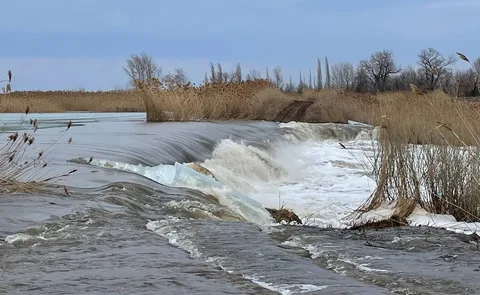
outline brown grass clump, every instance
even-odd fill
[[[293,212],[292,210],[282,207],[279,209],[266,208],[266,209],[271,215],[274,220],[278,223],[285,222],[289,223],[294,222],[298,224],[302,224],[302,222],[298,215]]]
[[[201,165],[202,164],[196,163],[191,163],[186,165],[197,172],[207,176],[211,177],[216,180],[216,179],[213,173],[209,170]]]
[[[409,216],[417,205],[432,213],[451,214],[459,221],[480,221],[480,159],[478,135],[480,130],[479,112],[469,104],[452,98],[441,92],[435,92],[424,94],[416,87],[412,85],[412,93],[393,93],[380,95],[378,117],[374,119],[374,124],[381,127],[377,153],[373,162],[373,168],[377,183],[377,188],[370,198],[359,210],[361,212],[375,209],[386,203],[395,201],[397,206],[393,215],[403,220]]]
[[[363,224],[357,224],[350,228],[352,230],[373,229],[377,230],[379,229],[395,227],[407,226],[408,224],[407,220],[394,215],[393,215],[388,219],[377,221],[369,221]]]
[[[52,181],[61,177],[67,176],[75,172],[75,169],[69,172],[58,176],[41,179],[38,177],[41,171],[48,166],[45,160],[45,151],[40,151],[36,157],[31,158],[27,155],[29,150],[35,143],[35,136],[38,129],[38,120],[30,119],[29,128],[25,128],[24,132],[15,131],[10,133],[4,132],[0,134],[0,140],[5,140],[4,144],[0,146],[0,193],[27,192],[43,191]],[[59,139],[70,129],[72,124],[70,121]],[[30,108],[25,109],[25,117],[29,114]],[[71,138],[68,138],[67,143],[71,143]],[[28,121],[23,120],[21,126]],[[68,193],[65,187],[65,192]]]
[[[16,91],[0,96],[0,112],[7,113],[22,113],[26,105],[30,105],[33,112],[47,113],[58,112],[78,111],[101,112],[141,112],[145,109],[139,92],[134,90],[123,90],[119,91],[99,91],[95,92],[79,91]]]

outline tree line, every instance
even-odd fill
[[[462,97],[479,96],[480,57],[470,63],[471,67],[463,70],[453,68],[458,59],[455,54],[446,56],[433,48],[425,48],[418,54],[416,65],[402,68],[396,62],[391,50],[382,50],[371,54],[369,58],[362,60],[356,65],[349,62],[341,62],[330,65],[327,57],[316,60],[316,71],[310,71],[306,74],[299,71],[299,79],[294,81],[291,75],[286,80],[281,66],[276,66],[270,69],[266,66],[265,70],[251,69],[245,74],[239,62],[233,70],[225,70],[220,63],[210,63],[209,68],[205,73],[203,83],[218,83],[248,81],[258,79],[267,79],[284,92],[301,92],[308,89],[335,89],[365,93],[376,93],[388,91],[404,91],[410,89],[410,84],[414,84],[425,91],[442,90],[450,95]],[[164,88],[180,87],[191,84],[184,69],[178,68],[171,72],[164,75],[161,65],[157,64],[152,57],[143,52],[139,54],[130,55],[123,69],[128,76],[133,87],[138,80],[144,83],[153,80],[160,81]]]

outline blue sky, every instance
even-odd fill
[[[167,72],[179,67],[183,68],[194,82],[201,81],[210,61],[222,63],[226,69],[232,68],[236,62],[240,62],[245,73],[251,68],[264,70],[266,66],[281,65],[286,75],[297,77],[299,71],[315,70],[316,58],[327,56],[331,64],[341,61],[358,62],[377,50],[391,49],[400,65],[414,64],[421,48],[432,47],[447,55],[459,51],[473,58],[480,47],[478,32],[480,25],[480,0],[255,0],[178,0],[174,1],[150,0],[127,1],[121,0],[17,0],[3,2],[0,23],[0,73],[11,69],[14,75],[13,90],[36,89],[73,89],[102,90],[126,86],[127,78],[122,70],[125,61],[131,54],[143,51],[155,58]]]

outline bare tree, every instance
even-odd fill
[[[164,78],[165,83],[164,83],[166,87],[170,89],[173,88],[177,88],[189,85],[190,83],[184,70],[180,68],[176,68],[173,73],[171,73],[167,74]]]
[[[261,78],[261,74],[260,71],[259,71],[255,69],[251,69],[247,75],[246,78],[246,80],[254,80],[259,79]]]
[[[302,75],[301,70],[299,73],[299,82],[297,86],[297,91],[298,93],[302,93],[305,89],[308,89],[308,86],[304,80],[303,76]]]
[[[460,70],[456,71],[454,75],[454,79],[456,82],[456,93],[454,93],[454,95],[462,97],[468,97],[475,96],[477,90],[475,85],[477,81],[476,80],[476,74],[473,69],[469,69],[465,70]]]
[[[480,94],[479,88],[480,80],[480,58],[479,56],[472,64],[472,69],[475,75],[474,86],[473,92],[473,96],[476,96]]]
[[[237,62],[236,67],[235,71],[232,74],[232,81],[237,82],[241,82],[242,80],[242,72],[240,63],[238,63]]]
[[[211,61],[209,65],[210,69],[210,82],[215,83],[213,82],[218,82],[217,72],[216,72],[214,64]]]
[[[473,63],[472,65],[473,69],[477,74],[478,75],[480,75],[480,57],[478,57]]]
[[[205,72],[204,81],[203,79],[203,84],[207,84],[209,81],[209,80],[207,72]]]
[[[220,83],[226,82],[226,81],[222,66],[220,63],[217,63],[217,75],[216,73],[217,78],[217,82],[221,82]]]
[[[233,75],[232,75],[227,72],[223,72],[222,74],[223,78],[222,80],[224,83],[228,82],[232,82],[233,80]]]
[[[359,66],[355,74],[354,90],[357,92],[363,93],[368,92],[370,91],[369,87],[370,83],[366,70],[363,67]]]
[[[273,74],[274,84],[275,84],[277,88],[282,89],[283,87],[283,83],[282,68],[279,66],[277,66],[273,68]]]
[[[342,62],[336,64],[332,66],[332,76],[331,74],[332,83],[332,87],[344,90],[352,90],[354,81],[354,67],[352,63],[346,62]]]
[[[224,83],[231,82],[235,81],[239,76],[241,81],[241,71],[240,64],[237,64],[237,66],[236,70],[231,72],[231,73],[224,71],[223,67],[221,63],[217,63],[216,68],[213,63],[210,63],[209,68],[210,66],[210,75],[209,79],[211,83]]]
[[[289,81],[286,85],[284,91],[287,92],[292,92],[296,89],[295,88],[292,77],[290,74]]]
[[[323,86],[322,75],[322,63],[318,57],[317,60],[317,90],[322,90]]]
[[[449,56],[445,57],[432,47],[427,49],[423,49],[418,56],[419,59],[417,63],[421,68],[424,78],[425,86],[426,90],[433,91],[436,87],[440,79],[444,75],[448,72],[448,67],[456,62],[456,59],[454,55]]]
[[[325,76],[326,74],[325,88],[330,88],[331,86],[331,82],[330,69],[328,59],[329,58],[325,57]]]
[[[393,53],[388,50],[382,50],[375,53],[371,55],[369,60],[364,60],[359,63],[359,68],[362,72],[366,74],[365,78],[366,77],[370,83],[374,86],[376,90],[381,92],[387,90],[387,83],[389,79],[392,75],[400,72],[401,70],[396,64],[393,57]]]
[[[398,75],[392,78],[393,82],[393,90],[404,91],[410,91],[411,87],[410,88],[410,84],[419,85],[421,84],[421,80],[417,71],[413,66],[408,66],[407,68],[403,69],[401,73]]]
[[[322,71],[321,62],[319,58],[317,58],[317,90],[321,90],[323,87],[322,75]]]
[[[313,82],[312,78],[313,80],[312,73],[312,72],[313,71],[309,70],[309,86],[308,84],[309,89],[313,89]]]
[[[266,80],[269,81],[270,81],[269,70],[267,65],[266,70]]]
[[[126,73],[130,80],[130,84],[135,87],[135,81],[139,81],[143,83],[148,83],[153,79],[151,78],[159,79],[162,72],[162,68],[154,61],[152,57],[147,55],[144,51],[139,54],[135,54],[131,55],[129,59],[127,59],[125,67],[123,67],[124,72]]]
[[[455,85],[454,73],[453,70],[451,70],[443,76],[440,82],[442,86],[443,89],[445,89],[445,92],[452,94],[455,93],[454,90],[456,86]]]

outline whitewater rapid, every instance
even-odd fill
[[[273,220],[264,208],[278,208],[283,207],[293,210],[300,218],[304,225],[326,228],[348,228],[356,223],[389,218],[394,210],[393,204],[386,204],[378,209],[363,215],[361,219],[353,220],[351,213],[365,202],[374,191],[376,186],[372,173],[372,164],[375,147],[376,130],[371,126],[355,122],[347,124],[315,124],[291,122],[278,125],[284,131],[282,137],[274,141],[268,140],[264,143],[268,148],[261,148],[250,145],[240,140],[230,138],[219,140],[210,157],[202,162],[194,163],[176,163],[172,165],[145,166],[100,159],[83,159],[92,165],[135,173],[165,185],[190,188],[215,197],[220,204],[230,209],[238,218],[263,226],[273,225]],[[425,225],[442,227],[458,232],[471,233],[480,228],[480,224],[469,224],[457,222],[452,216],[431,214],[417,207],[408,220],[411,225]],[[192,164],[198,164],[212,173],[214,177],[199,173],[190,168]],[[186,204],[175,204],[180,207]]]
[[[271,225],[273,221],[264,208],[276,208],[283,207],[291,209],[302,219],[303,224],[325,227],[344,228],[350,226],[350,221],[343,219],[367,199],[375,188],[375,184],[368,172],[370,138],[372,130],[351,125],[340,126],[332,124],[310,124],[293,122],[279,125],[285,131],[281,139],[271,143],[268,149],[263,149],[246,144],[240,140],[224,139],[218,142],[210,158],[198,164],[214,174],[215,179],[187,168],[193,163],[176,163],[172,165],[142,166],[100,159],[84,159],[92,165],[136,173],[165,185],[191,188],[216,197],[221,205],[225,205],[248,221],[261,225]]]

